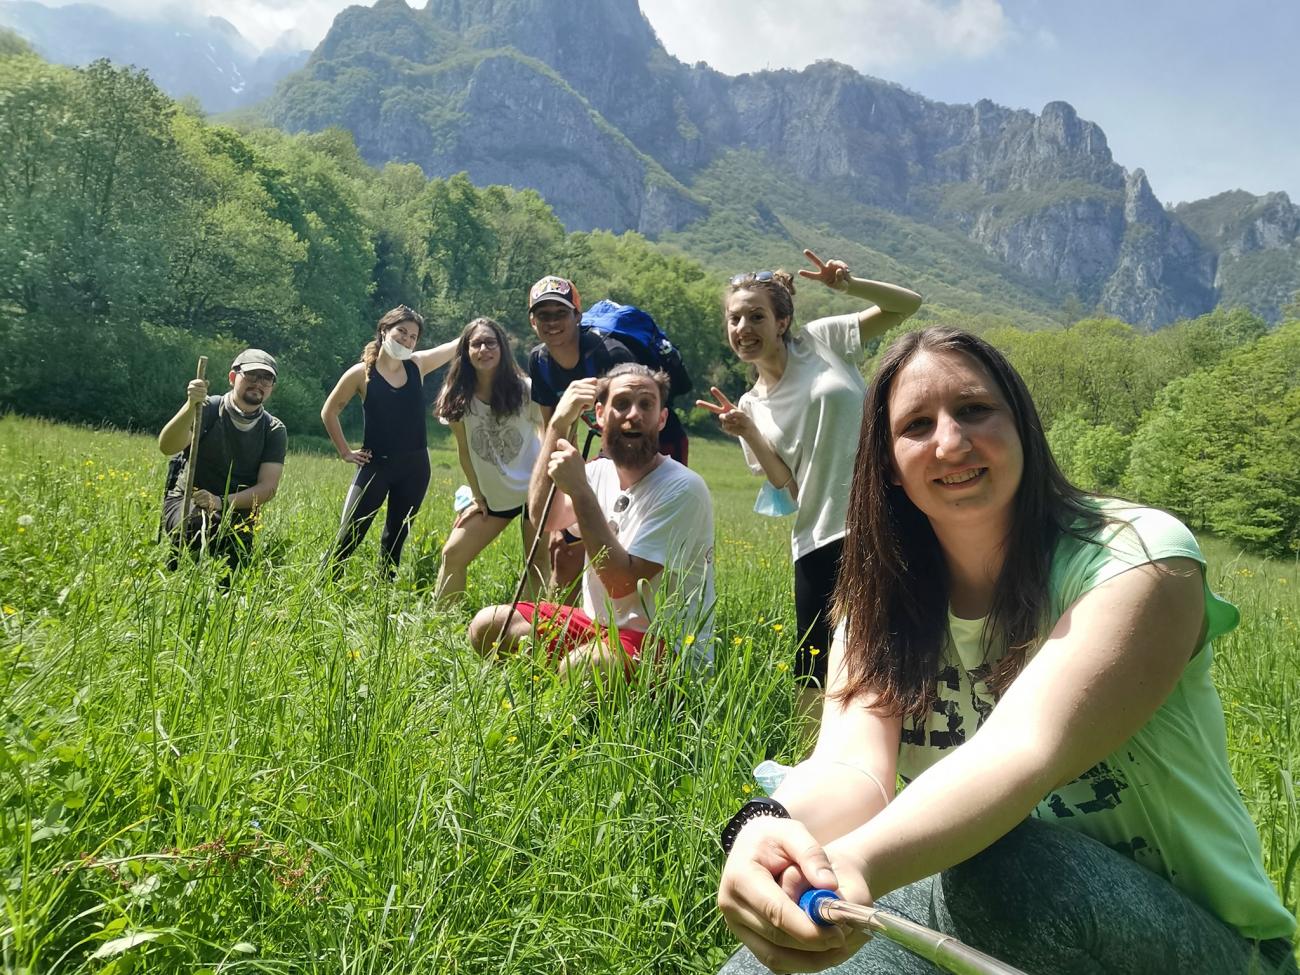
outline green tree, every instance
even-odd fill
[[[1167,389],[1134,439],[1127,483],[1145,500],[1165,506],[1220,533],[1269,551],[1284,552],[1300,547],[1300,322],[1287,324],[1228,355],[1212,369],[1190,375]]]

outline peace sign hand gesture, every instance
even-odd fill
[[[841,291],[845,290],[851,277],[848,266],[845,262],[835,259],[824,262],[813,252],[809,248],[803,251],[806,258],[816,266],[817,270],[799,269],[798,273],[801,277],[817,280],[834,290]]]
[[[753,420],[748,414],[736,407],[718,387],[711,387],[710,392],[716,402],[700,399],[696,401],[696,405],[716,415],[723,431],[730,435],[747,439],[756,432]]]

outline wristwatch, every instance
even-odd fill
[[[769,797],[757,797],[745,803],[723,828],[720,837],[720,843],[724,853],[729,855],[736,839],[743,827],[753,820],[766,817],[770,818],[791,819],[788,810],[778,801]]]

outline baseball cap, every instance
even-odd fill
[[[243,351],[234,360],[231,367],[232,371],[238,372],[253,369],[264,369],[270,372],[273,376],[278,378],[276,359],[268,353],[259,349],[251,348]]]
[[[581,302],[578,290],[571,281],[557,276],[546,276],[535,283],[530,290],[528,306],[530,313],[539,302],[549,300],[558,301],[577,312],[581,313]]]

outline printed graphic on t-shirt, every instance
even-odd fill
[[[474,429],[470,436],[470,446],[475,454],[495,467],[500,468],[506,467],[519,453],[523,446],[523,435],[515,425],[511,424],[509,418],[501,422],[493,415],[480,426]]]
[[[937,675],[935,698],[926,720],[909,719],[903,723],[899,770],[906,781],[973,736],[992,713],[995,698],[988,683],[993,668],[986,662],[970,667],[955,663],[949,655]],[[1102,760],[1073,780],[1050,792],[1034,811],[1035,816],[1074,826],[1082,820],[1116,814],[1130,789],[1130,775],[1140,769],[1141,761],[1131,752],[1123,756],[1126,766],[1110,760]],[[1117,851],[1139,862],[1160,863],[1160,852],[1145,835],[1112,834],[1117,822],[1106,826],[1099,824],[1088,830]],[[960,657],[950,645],[945,653]]]

